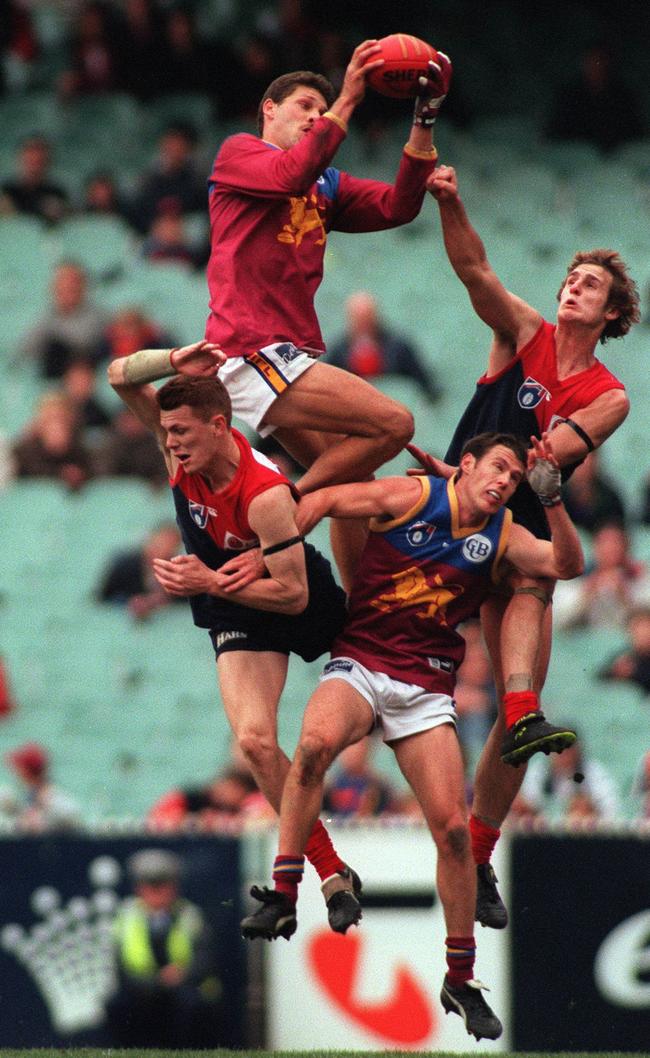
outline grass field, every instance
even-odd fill
[[[135,1058],[138,1054],[145,1058],[457,1058],[457,1053],[422,1051],[339,1051],[325,1050],[295,1051],[203,1050],[173,1051],[148,1049],[144,1051],[99,1048],[79,1049],[62,1048],[58,1049],[38,1049],[0,1050],[0,1058]],[[648,1054],[624,1052],[500,1052],[473,1052],[473,1058],[494,1058],[496,1053],[501,1058],[648,1058]]]

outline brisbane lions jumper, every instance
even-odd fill
[[[190,603],[195,625],[210,629],[216,649],[265,649],[288,653],[294,652],[310,661],[329,650],[333,637],[341,629],[345,614],[345,593],[335,582],[329,562],[310,545],[304,545],[310,596],[307,608],[299,615],[288,615],[253,609],[223,598],[206,594],[191,596]],[[240,452],[240,460],[235,476],[225,488],[216,492],[211,490],[201,474],[187,474],[181,464],[170,481],[176,509],[177,519],[187,553],[195,555],[211,569],[217,569],[240,551],[259,546],[259,541],[247,520],[249,505],[256,496],[281,484],[291,488],[291,483],[269,459],[253,449],[243,435],[233,428],[232,433]]]
[[[507,544],[512,515],[505,507],[475,527],[459,528],[458,502],[453,479],[421,477],[422,496],[416,505],[401,518],[388,522],[373,521],[350,598],[348,621],[332,647],[332,658],[350,657],[369,669],[434,692],[453,696],[456,674],[465,654],[465,643],[455,626],[475,615],[498,575],[498,566]],[[336,661],[329,662],[327,671],[331,673]]]
[[[325,348],[314,306],[314,297],[322,278],[327,235],[330,230],[353,232],[376,231],[407,223],[417,216],[423,202],[426,178],[435,166],[435,157],[404,149],[395,185],[354,177],[331,166],[332,160],[346,133],[334,116],[324,115],[292,148],[284,150],[245,132],[226,138],[216,157],[209,183],[209,205],[211,225],[211,254],[207,270],[211,312],[207,320],[205,338],[220,345],[227,356],[253,356],[270,343],[287,342],[318,356]]]
[[[538,437],[579,410],[586,407],[604,393],[613,389],[624,389],[624,385],[598,360],[590,368],[561,380],[557,376],[557,360],[555,338],[556,326],[543,320],[536,333],[503,370],[490,377],[483,375],[478,381],[475,392],[456,429],[445,458],[447,462],[457,466],[463,445],[469,439],[485,431],[509,432],[528,441],[533,435]],[[508,505],[512,509],[515,521],[525,526],[538,538],[550,539],[550,533],[542,505],[527,483],[522,481]],[[567,479],[577,464],[563,469],[563,480]]]

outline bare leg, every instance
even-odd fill
[[[357,742],[369,732],[373,721],[372,710],[365,698],[343,680],[333,679],[320,683],[306,707],[300,738],[294,759],[286,779],[281,807],[279,855],[299,855],[303,853],[309,836],[321,810],[324,779],[327,769],[340,751],[347,745]]]
[[[361,480],[369,476],[382,464],[396,455],[414,435],[413,416],[404,406],[382,394],[360,378],[328,364],[316,363],[287,388],[273,403],[266,414],[264,424],[282,429],[280,439],[295,431],[319,431],[336,435],[317,457],[299,483],[300,490],[305,493],[330,484]]]
[[[470,937],[474,934],[474,917],[476,897],[476,873],[470,847],[464,787],[463,762],[455,728],[449,723],[391,743],[400,768],[416,796],[437,848],[437,886],[443,906],[448,935]]]
[[[289,760],[277,743],[277,707],[286,679],[288,660],[286,655],[273,652],[229,651],[220,655],[217,661],[218,676],[226,714],[236,738],[260,789],[274,809],[279,814],[283,788],[290,765]]]
[[[344,590],[349,593],[367,537],[367,521],[358,519],[330,519],[330,538],[333,555]],[[291,430],[279,428],[274,432],[274,436],[290,455],[305,467],[311,466],[321,454],[331,445],[343,439],[342,436],[309,430]]]
[[[529,689],[522,686],[512,687],[513,678],[530,681],[529,688],[540,694],[546,674],[550,654],[551,632],[551,607],[543,608],[539,599],[529,595],[516,595],[511,598],[491,597],[483,605],[481,615],[483,631],[492,662],[499,703],[499,715],[490,733],[476,769],[472,814],[497,830],[501,827],[520,788],[526,771],[525,765],[516,768],[501,761],[501,747],[506,724],[500,707],[505,689]],[[505,682],[502,660],[507,650],[509,659],[507,672],[510,686]],[[516,643],[518,631],[521,633],[521,645]]]

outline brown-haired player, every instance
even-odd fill
[[[332,646],[332,655],[307,706],[298,747],[285,784],[281,807],[279,851],[273,867],[274,890],[254,888],[251,893],[262,905],[241,922],[244,937],[289,938],[297,927],[296,906],[306,840],[320,811],[325,772],[341,749],[380,727],[420,805],[437,848],[437,887],[445,917],[447,971],[440,998],[445,1010],[461,1016],[469,1034],[496,1040],[501,1034],[501,1024],[481,995],[484,985],[474,979],[476,876],[470,845],[462,757],[455,727],[454,686],[466,647],[457,627],[478,608],[506,561],[528,574],[570,578],[579,574],[584,566],[579,538],[560,500],[556,502],[560,475],[548,447],[547,435],[534,440],[530,455],[523,440],[500,432],[473,437],[463,449],[459,470],[450,481],[434,476],[386,478],[371,482],[326,487],[300,499],[297,524],[304,532],[326,515],[372,520],[350,597],[347,622]],[[552,542],[537,539],[522,526],[513,524],[511,512],[504,507],[528,469],[551,506]]]
[[[597,343],[625,335],[639,318],[638,291],[619,255],[609,248],[575,254],[560,288],[556,323],[546,322],[537,310],[506,289],[490,266],[482,240],[471,224],[460,197],[454,168],[440,165],[426,184],[438,203],[446,251],[453,268],[466,287],[476,314],[493,330],[486,371],[458,425],[443,464],[411,445],[411,451],[430,469],[449,475],[467,439],[486,430],[505,430],[525,439],[550,431],[552,448],[565,479],[588,452],[598,448],[626,417],[630,405],[622,383],[594,356]],[[484,603],[481,612],[484,634],[492,658],[501,708],[477,768],[470,826],[478,874],[477,921],[497,929],[507,925],[507,911],[501,900],[489,860],[503,823],[524,777],[524,764],[534,752],[560,752],[575,740],[575,732],[546,723],[538,699],[546,674],[550,653],[553,580],[514,575],[511,582],[512,594],[494,595]],[[517,490],[510,504],[515,520],[541,539],[550,536],[544,508],[525,481]]]
[[[345,616],[345,595],[335,581],[328,562],[312,547],[304,544],[295,522],[296,506],[289,481],[231,425],[231,405],[227,391],[215,374],[225,358],[217,346],[204,341],[175,350],[142,350],[111,362],[108,368],[109,381],[121,398],[156,436],[166,461],[179,526],[187,554],[153,561],[154,575],[171,596],[189,596],[195,624],[209,631],[216,657],[218,677],[226,715],[257,783],[272,806],[279,812],[282,790],[290,763],[277,742],[277,709],[286,678],[289,655],[293,653],[310,662],[327,651]],[[331,928],[342,934],[361,917],[359,876],[340,860],[322,823],[316,822],[306,853],[321,878]],[[261,547],[268,575],[232,593],[225,591],[229,579],[219,570],[234,554]],[[159,390],[148,383],[173,375]]]
[[[347,132],[348,122],[364,95],[367,73],[383,64],[376,40],[367,40],[354,49],[338,97],[327,79],[310,71],[297,71],[276,79],[265,92],[259,108],[259,137],[243,132],[227,138],[218,151],[209,181],[211,253],[207,269],[210,303],[205,337],[222,348],[228,360],[219,373],[231,397],[235,414],[264,437],[271,433],[307,471],[297,484],[301,495],[329,483],[363,479],[400,451],[413,434],[412,413],[358,377],[317,359],[325,348],[313,301],[321,280],[328,233],[333,230],[355,233],[383,230],[408,223],[420,213],[426,180],[437,162],[431,131],[451,78],[451,64],[444,54],[430,67],[415,105],[413,121],[394,184],[356,177],[331,165]],[[336,555],[345,580],[344,555]]]

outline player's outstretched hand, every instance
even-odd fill
[[[530,486],[544,506],[554,506],[561,501],[561,473],[558,462],[553,453],[548,432],[543,432],[541,439],[531,435],[531,447],[528,451],[527,479]]]
[[[458,197],[458,188],[456,172],[453,167],[445,165],[440,165],[430,174],[426,182],[427,189],[437,201],[441,202],[450,201]]]
[[[209,568],[195,555],[179,555],[170,560],[153,558],[153,571],[157,581],[168,594],[179,596],[190,596],[198,594],[214,592],[214,571]]]
[[[419,77],[419,88],[415,103],[413,121],[415,125],[423,127],[430,127],[434,124],[441,106],[448,92],[452,74],[452,65],[448,56],[442,52],[438,52],[438,61],[429,60],[427,74]]]
[[[235,592],[266,575],[267,571],[262,556],[260,548],[253,548],[239,553],[222,565],[216,572],[216,583],[220,590],[227,594]]]
[[[409,468],[406,472],[408,476],[413,476],[427,474],[447,479],[451,478],[458,468],[446,463],[442,460],[426,452],[414,444],[408,444],[406,447],[410,454],[421,464],[421,468]]]
[[[225,362],[226,357],[220,347],[206,340],[202,340],[187,346],[175,348],[171,353],[171,365],[179,373],[195,377],[212,377]]]
[[[342,100],[355,106],[363,99],[366,87],[366,77],[369,72],[380,67],[384,64],[384,59],[375,57],[381,52],[381,47],[376,39],[370,39],[363,42],[356,47],[346,69],[339,97]]]

